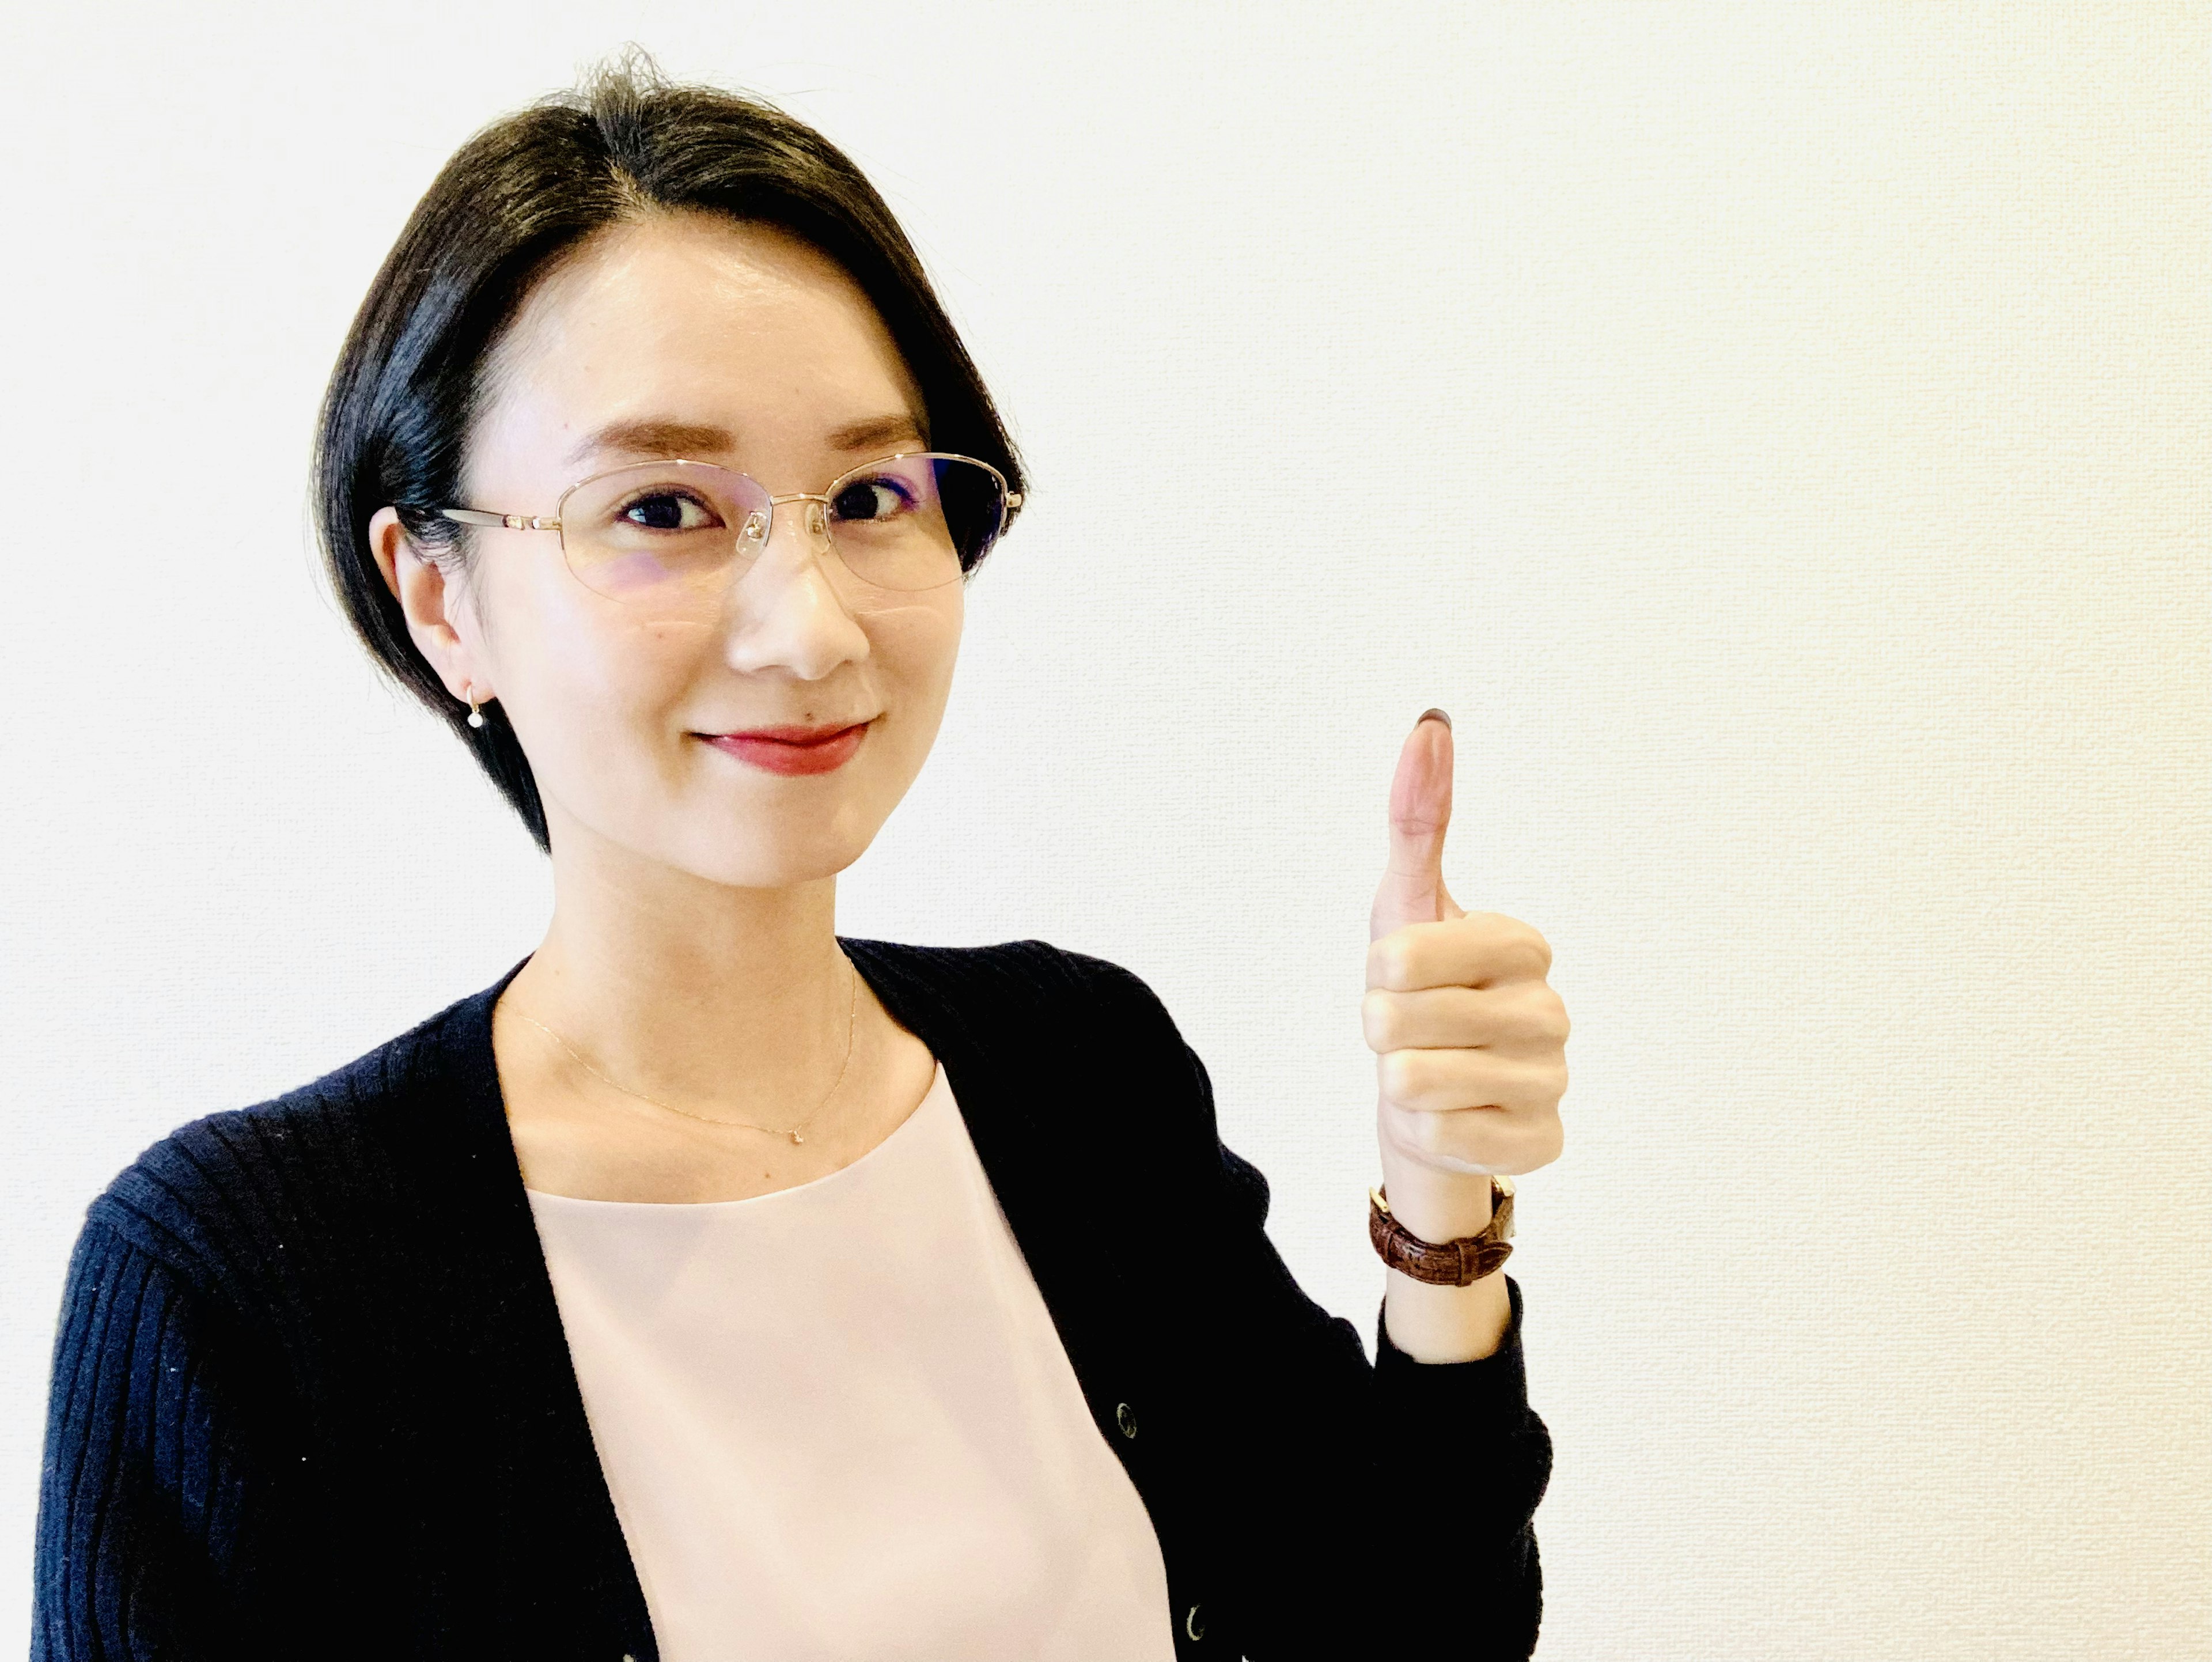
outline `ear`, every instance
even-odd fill
[[[448,582],[447,569],[428,557],[400,521],[395,508],[386,505],[374,514],[367,530],[371,553],[386,583],[400,604],[411,639],[456,698],[465,702],[471,692],[481,702],[495,694],[472,639],[477,633],[466,614],[459,585]]]

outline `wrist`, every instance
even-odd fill
[[[1425,1242],[1437,1244],[1481,1233],[1492,1220],[1492,1182],[1489,1175],[1443,1171],[1397,1154],[1386,1144],[1382,1154],[1382,1184],[1390,1213],[1407,1232]]]
[[[1480,1274],[1481,1257],[1475,1258],[1474,1281],[1456,1286],[1417,1278],[1392,1263],[1386,1274],[1383,1327],[1393,1345],[1419,1363],[1456,1363],[1482,1359],[1495,1354],[1510,1322],[1510,1294],[1501,1266]],[[1457,1273],[1468,1274],[1465,1238],[1480,1234],[1492,1225],[1491,1180],[1486,1175],[1467,1181],[1468,1174],[1438,1172],[1385,1155],[1384,1201],[1392,1221],[1428,1247],[1458,1241]],[[1412,1206],[1401,1208],[1401,1185]],[[1370,1236],[1375,1236],[1376,1220],[1370,1215]]]

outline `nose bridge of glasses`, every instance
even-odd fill
[[[761,506],[753,510],[745,530],[750,536],[763,542],[775,534],[775,527],[793,515],[775,513],[786,502],[811,502],[811,507],[798,518],[813,537],[830,534],[830,520],[827,516],[828,496],[817,496],[812,491],[793,491],[787,496],[769,496],[761,493]]]
[[[769,496],[768,508],[777,510],[787,502],[811,502],[811,506],[800,518],[811,536],[830,536],[830,497],[818,496],[812,491],[793,491],[786,496]]]
[[[821,494],[799,492],[772,496],[763,492],[742,527],[737,542],[741,584],[758,565],[784,521],[797,518],[800,527],[793,533],[800,544],[800,569],[812,569],[819,566],[823,574],[842,590],[835,569],[841,562],[830,528],[826,507],[831,499]],[[805,504],[804,513],[795,515],[776,511],[795,504]]]
[[[832,499],[824,494],[800,493],[771,496],[763,492],[738,538],[735,581],[724,593],[723,605],[750,605],[757,620],[769,610],[781,613],[794,596],[812,596],[800,605],[822,615],[849,617],[869,603],[857,589],[842,551],[831,534],[828,509]],[[774,561],[764,558],[784,520],[794,518],[804,523],[789,536],[798,545],[788,558]],[[804,512],[797,514],[778,510],[803,505]],[[775,598],[763,585],[767,579]]]
[[[764,549],[778,522],[794,516],[776,514],[775,510],[787,504],[808,503],[804,514],[796,516],[805,533],[818,545],[827,545],[831,543],[827,511],[830,498],[813,492],[766,496],[764,509],[757,509],[749,520],[740,540],[750,540],[756,552]]]

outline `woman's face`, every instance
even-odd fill
[[[500,702],[532,764],[556,855],[634,853],[722,884],[779,887],[834,874],[858,858],[911,784],[933,741],[949,694],[963,615],[961,581],[860,602],[799,502],[778,506],[767,546],[721,588],[719,615],[673,616],[594,591],[570,572],[554,533],[500,528],[476,529],[476,563],[465,582],[443,588],[448,636],[417,627],[415,636],[458,695],[466,681]],[[492,356],[464,468],[465,506],[550,517],[568,484],[611,468],[673,456],[747,472],[770,493],[821,492],[848,468],[926,443],[921,397],[873,306],[838,265],[784,233],[707,214],[659,214],[605,232],[538,282]],[[709,742],[750,728],[865,725],[856,749],[827,771],[790,771],[769,764],[793,753]]]

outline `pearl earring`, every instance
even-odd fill
[[[466,724],[474,728],[481,728],[486,724],[478,707],[479,701],[474,694],[473,683],[469,683],[467,694],[471,708]]]

